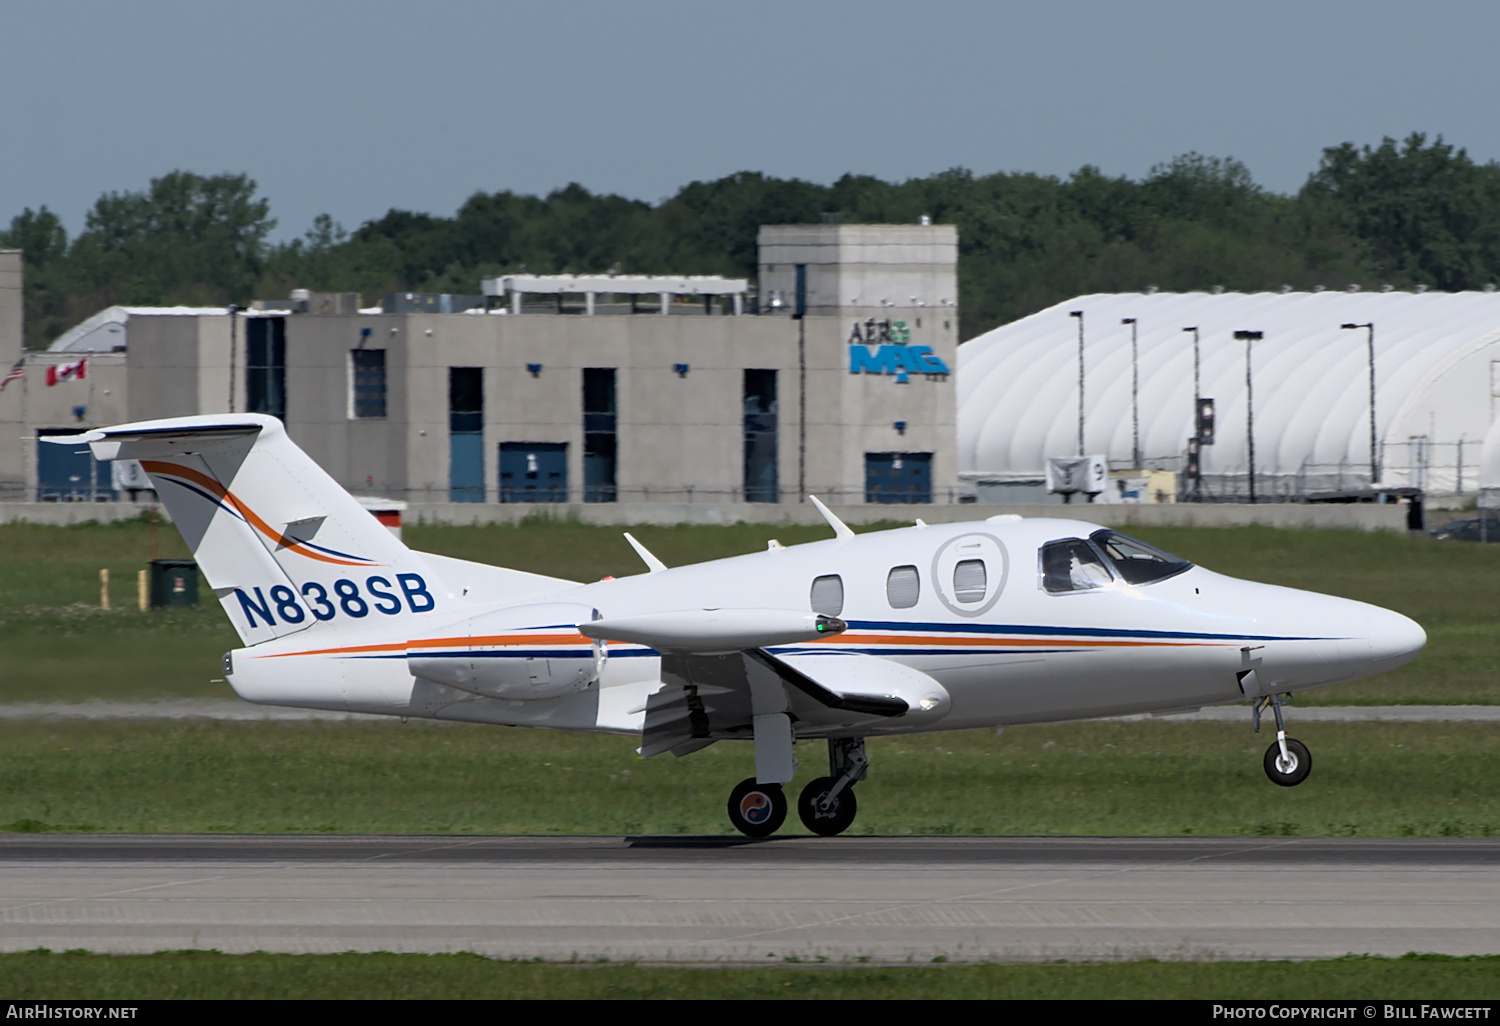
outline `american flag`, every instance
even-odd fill
[[[23,378],[25,373],[25,359],[24,354],[13,366],[0,382],[0,393],[11,381]]]

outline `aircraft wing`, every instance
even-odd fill
[[[717,655],[662,653],[661,662],[662,687],[647,700],[640,753],[645,757],[667,751],[683,756],[720,739],[752,736],[754,715],[767,712],[786,712],[799,736],[824,737],[855,729],[876,734],[885,721],[905,727],[931,724],[946,714],[951,704],[947,692],[932,678],[903,664],[865,654],[811,650],[769,651],[759,648]]]

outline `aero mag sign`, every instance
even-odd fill
[[[849,339],[849,373],[894,375],[897,383],[907,383],[910,374],[920,374],[931,380],[943,380],[950,372],[950,368],[925,345],[910,345],[910,330],[904,320],[871,320],[855,321]]]

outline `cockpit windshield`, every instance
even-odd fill
[[[1168,578],[1191,568],[1191,563],[1141,542],[1108,529],[1094,532],[1089,538],[1107,557],[1121,578],[1131,584],[1145,584]]]

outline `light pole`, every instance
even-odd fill
[[[1084,387],[1085,383],[1084,342],[1084,311],[1070,311],[1069,316],[1078,319],[1078,369],[1079,389],[1078,412],[1078,453],[1080,457],[1085,455],[1085,443],[1084,438],[1085,422]]]
[[[1255,458],[1253,424],[1253,389],[1251,365],[1251,342],[1263,339],[1263,332],[1259,331],[1238,330],[1234,332],[1234,339],[1245,341],[1246,345],[1247,418],[1247,446],[1248,450],[1250,503],[1254,505],[1257,501],[1255,479]]]
[[[1369,372],[1370,422],[1370,464],[1372,489],[1377,485],[1379,478],[1377,447],[1376,398],[1376,383],[1374,337],[1374,327],[1372,322],[1363,324],[1349,323],[1342,324],[1340,328],[1348,330],[1362,328],[1368,329],[1367,339]]]
[[[1193,482],[1194,497],[1199,497],[1201,490],[1202,458],[1202,435],[1200,423],[1201,417],[1200,407],[1201,399],[1200,374],[1200,346],[1199,327],[1183,327],[1182,332],[1193,332],[1193,342],[1194,397],[1193,406],[1193,438],[1198,458],[1198,475]]]
[[[1134,317],[1121,319],[1122,325],[1128,324],[1131,328],[1132,338],[1131,350],[1132,370],[1132,464],[1133,469],[1139,470],[1142,463],[1139,439],[1138,380],[1138,360],[1137,321]]]

